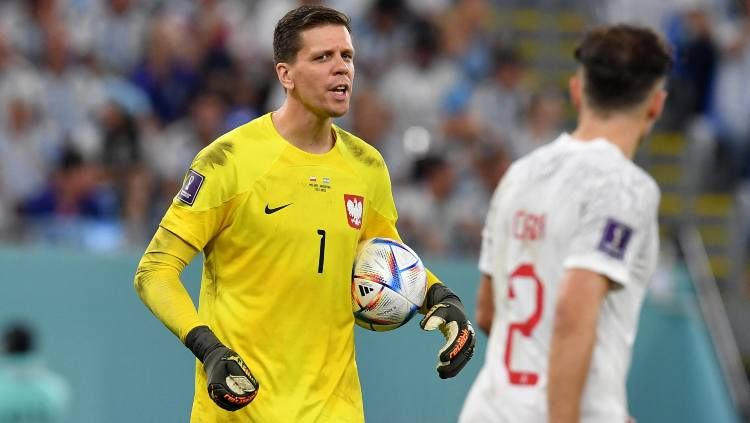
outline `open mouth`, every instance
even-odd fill
[[[342,84],[333,87],[333,88],[329,90],[334,93],[338,97],[345,97],[349,91],[349,89],[348,85]]]

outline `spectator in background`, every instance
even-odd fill
[[[399,179],[411,169],[411,162],[417,158],[414,153],[405,147],[405,140],[408,129],[415,127],[426,132],[431,143],[429,149],[440,149],[441,122],[444,102],[450,89],[458,83],[460,73],[457,67],[442,55],[441,36],[439,28],[428,21],[419,21],[412,26],[413,36],[411,51],[404,62],[398,62],[383,76],[378,85],[378,91],[393,116],[393,123],[388,143],[382,151],[385,157],[404,156],[410,159],[399,166],[388,164],[394,179]]]
[[[726,2],[730,2],[735,0],[662,0],[658,1],[646,0],[609,0],[605,2],[600,2],[595,7],[601,16],[602,20],[613,24],[622,22],[647,26],[658,31],[664,29],[674,11],[686,6],[690,7],[694,5],[702,4],[709,9],[720,9]]]
[[[399,229],[405,242],[426,256],[436,257],[443,256],[456,252],[451,248],[458,248],[453,244],[456,234],[456,223],[464,205],[458,199],[456,195],[456,172],[451,163],[443,157],[435,155],[430,155],[415,161],[414,174],[415,185],[407,187],[396,192],[395,198],[399,215]]]
[[[405,0],[407,5],[413,12],[415,14],[425,19],[435,20],[446,13],[456,2],[453,0]]]
[[[43,110],[44,88],[39,74],[20,57],[8,42],[4,31],[0,31],[0,201],[0,208],[5,201],[6,206],[13,207],[21,199],[36,192],[45,182],[53,161],[57,159],[52,130],[49,126]]]
[[[41,220],[61,218],[74,219],[110,219],[116,217],[118,208],[114,195],[111,189],[101,184],[102,176],[101,168],[86,161],[82,155],[69,145],[64,150],[59,163],[45,189],[28,199],[19,206],[19,213],[24,217],[34,220]]]
[[[42,184],[46,177],[40,170],[49,169],[52,158],[47,156],[50,151],[43,147],[45,137],[40,137],[46,124],[41,114],[41,84],[37,72],[16,51],[13,47],[6,28],[0,27],[0,237],[13,238],[17,231],[17,225],[13,225],[14,211],[19,199],[37,190],[41,177]]]
[[[97,138],[94,122],[95,111],[105,103],[105,90],[101,79],[86,68],[77,64],[73,52],[70,48],[68,30],[63,25],[56,25],[47,31],[44,41],[44,67],[41,73],[42,79],[44,112],[54,126],[60,143],[65,138],[73,139],[77,143],[76,147],[81,153],[90,158],[97,154],[100,147]]]
[[[168,205],[174,195],[182,184],[185,172],[184,164],[189,163],[196,154],[220,135],[225,127],[226,105],[225,100],[214,92],[202,92],[197,95],[190,105],[190,114],[165,128],[163,132],[150,142],[148,146],[148,158],[152,171],[161,181],[161,185],[159,195],[164,207]]]
[[[694,98],[691,111],[695,114],[704,114],[708,111],[711,100],[711,91],[717,66],[719,51],[714,37],[711,18],[706,8],[698,6],[687,9],[685,13],[686,38],[682,48],[685,55],[686,74],[690,82],[691,90],[694,94]]]
[[[395,60],[403,61],[402,46],[407,45],[409,41],[408,25],[411,19],[405,6],[403,0],[375,0],[365,17],[353,30],[354,41],[358,47],[357,58],[359,65],[358,78],[362,78],[366,81],[376,80],[391,67]]]
[[[229,32],[227,42],[227,47],[234,59],[246,67],[251,67],[257,72],[262,73],[271,62],[270,52],[265,49],[266,45],[261,45],[258,25],[264,11],[260,8],[265,1],[247,2],[243,1],[223,3],[223,15],[229,27]],[[284,1],[277,1],[281,5]]]
[[[536,148],[552,140],[560,131],[562,127],[564,112],[564,105],[562,95],[557,92],[551,91],[539,91],[531,96],[528,106],[528,109],[523,119],[523,123],[511,141],[512,157],[517,158],[527,154]]]
[[[357,92],[353,94],[351,113],[351,125],[354,133],[357,133],[363,139],[380,150],[386,141],[387,129],[390,125],[392,118],[390,113],[378,96],[377,91],[371,86],[364,86],[360,82]],[[385,159],[390,163],[392,160]]]
[[[70,388],[63,378],[46,368],[36,353],[34,334],[28,326],[21,324],[14,324],[7,327],[3,334],[3,355],[0,367],[0,422],[35,423],[54,423],[63,421],[70,401]]]
[[[104,174],[108,183],[114,191],[117,197],[117,203],[120,207],[120,217],[124,224],[127,238],[126,242],[130,245],[139,245],[147,240],[147,232],[150,207],[150,199],[153,193],[152,176],[144,164],[143,157],[143,148],[141,142],[140,129],[135,117],[130,114],[127,108],[117,102],[110,100],[100,112],[100,124],[103,134],[103,142],[102,161]]]
[[[104,0],[101,13],[94,19],[93,40],[93,51],[100,65],[108,71],[123,74],[129,74],[134,66],[138,63],[145,39],[144,34],[148,23],[147,16],[142,8],[136,7],[133,0]]]
[[[670,75],[669,84],[668,113],[662,123],[662,127],[672,130],[680,130],[689,124],[694,118],[706,115],[709,111],[712,90],[719,57],[718,45],[715,41],[711,18],[705,4],[699,0],[689,0],[685,5],[678,7],[668,22],[666,32],[678,58]]]
[[[224,122],[224,131],[229,131],[260,116],[266,93],[267,93],[265,81],[259,79],[263,77],[255,78],[249,74],[249,70],[246,69],[237,62],[232,80],[232,90],[226,95],[230,100],[227,105],[227,110]]]
[[[132,81],[149,96],[152,107],[160,125],[166,125],[180,118],[187,112],[190,100],[200,85],[199,67],[195,59],[194,50],[196,41],[192,33],[185,31],[181,21],[164,16],[155,20],[151,25],[147,42],[147,48],[144,61],[137,65],[132,76]]]
[[[739,177],[750,177],[750,131],[750,86],[747,82],[747,77],[750,73],[750,0],[743,0],[741,10],[737,18],[725,24],[721,32],[720,43],[722,55],[717,74],[714,96],[715,118],[717,125],[719,158],[716,169],[721,172],[731,172],[726,179],[733,182]]]
[[[19,95],[14,95],[5,101],[5,115],[4,124],[0,126],[0,203],[11,209],[28,200],[43,189],[51,172],[51,164],[56,156],[56,151],[52,149],[51,135],[44,127],[43,122],[39,122],[39,110],[29,99]]]
[[[61,17],[57,0],[30,0],[15,2],[16,6],[4,11],[8,14],[3,17],[9,26],[10,32],[13,38],[13,44],[33,63],[37,64],[41,62],[44,52],[45,39],[49,30],[59,24]]]
[[[14,79],[20,75],[33,78],[38,78],[38,71],[17,51],[12,42],[9,28],[0,25],[0,90],[4,90],[0,98],[0,104],[7,98],[6,90],[10,88],[17,89],[18,82]]]
[[[493,51],[493,70],[487,79],[475,86],[468,102],[468,109],[475,122],[479,122],[483,130],[491,134],[491,139],[498,140],[512,140],[519,132],[523,116],[529,101],[529,94],[526,88],[522,85],[525,69],[520,57],[516,51],[500,45]]]
[[[465,256],[477,256],[481,246],[481,234],[486,217],[492,195],[495,189],[511,163],[511,156],[502,148],[495,144],[485,143],[480,145],[472,152],[472,163],[474,172],[469,174],[468,178],[461,190],[456,201],[460,205],[456,218],[456,229],[453,242],[454,254]]]
[[[300,0],[258,0],[255,5],[250,16],[250,25],[253,29],[252,37],[254,41],[254,46],[259,56],[269,59],[273,56],[273,52],[271,47],[273,42],[273,33],[276,22],[289,10],[304,3],[316,3],[316,2]]]
[[[103,129],[103,139],[102,162],[113,172],[117,174],[127,172],[127,169],[140,163],[142,158],[139,130],[133,117],[118,102],[110,101],[105,104],[100,113],[100,123]]]
[[[190,17],[188,30],[194,33],[197,47],[197,60],[199,64],[203,88],[218,91],[227,96],[234,90],[235,75],[233,75],[234,61],[228,49],[228,44],[231,28],[220,7],[220,2],[216,0],[203,0],[196,3],[196,9]]]
[[[464,77],[474,80],[479,80],[484,78],[490,70],[492,64],[490,55],[488,27],[490,6],[486,0],[457,0],[454,8],[452,8],[439,19],[444,37],[444,43],[447,54],[455,59],[459,64]]]

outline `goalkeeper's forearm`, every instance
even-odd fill
[[[134,285],[137,292],[143,302],[161,322],[183,342],[190,330],[203,324],[200,320],[193,302],[179,278],[182,271],[197,252],[194,248],[172,233],[160,227],[154,236],[139,264],[134,279]]]

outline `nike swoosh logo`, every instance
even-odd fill
[[[268,203],[265,207],[265,214],[272,214],[291,205],[293,203],[288,203],[288,204],[280,206],[280,207],[273,208],[269,208]]]

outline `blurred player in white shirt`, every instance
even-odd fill
[[[625,386],[638,319],[646,287],[656,268],[658,244],[657,212],[660,194],[655,181],[631,161],[636,149],[661,114],[666,96],[663,82],[673,59],[662,38],[646,28],[618,25],[593,29],[582,41],[574,54],[581,66],[570,82],[570,95],[579,115],[577,128],[513,164],[495,192],[485,226],[480,261],[481,276],[476,319],[481,329],[489,334],[486,361],[467,398],[459,419],[460,423],[525,422],[625,422],[629,419]]]

